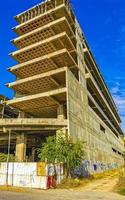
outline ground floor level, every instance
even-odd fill
[[[0,132],[0,153],[5,153],[7,154],[9,149],[9,153],[14,155],[17,162],[35,162],[39,161],[38,158],[38,153],[37,149],[41,147],[41,146],[45,141],[47,137],[57,135],[58,131],[62,131],[68,134],[68,130],[67,126],[63,127],[63,126],[58,127],[53,125],[52,123],[50,128],[50,126],[42,126],[42,128],[27,128],[22,126],[19,128],[13,129],[9,129],[4,133]],[[83,172],[83,176],[87,172],[94,173],[116,168],[123,165],[124,161],[122,154],[122,147],[120,151],[121,152],[117,151],[117,147],[118,140],[114,139],[114,140],[107,137],[106,134],[100,134],[96,132],[93,131],[89,132],[88,130],[82,138],[83,141],[85,141],[85,160],[83,161],[83,165],[80,170]],[[77,173],[81,173],[78,169]],[[115,148],[113,147],[116,146]],[[123,148],[124,150],[124,145]]]
[[[37,149],[41,147],[44,142],[45,142],[47,137],[56,135],[56,130],[50,130],[52,131],[46,130],[36,131],[32,131],[28,130],[30,131],[22,131],[24,132],[16,131],[12,131],[2,135],[1,133],[0,138],[0,142],[1,140],[0,147],[0,153],[4,153],[7,154],[8,152],[8,146],[9,148],[9,153],[14,155],[17,162],[34,162],[38,161],[38,158]]]

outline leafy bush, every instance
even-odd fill
[[[8,155],[3,153],[0,153],[0,162],[7,162],[7,159]],[[14,162],[15,160],[15,156],[12,154],[10,154],[9,157],[9,162]]]
[[[67,176],[71,176],[71,171],[72,171],[76,168],[80,167],[82,162],[84,159],[84,142],[80,141],[76,141],[74,144],[70,139],[67,138],[65,134],[61,131],[57,136],[48,137],[46,140],[46,142],[42,144],[41,148],[38,151],[38,156],[41,161],[54,164],[57,163],[61,163],[65,164]]]

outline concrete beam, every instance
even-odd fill
[[[17,65],[7,69],[14,74],[20,78],[20,77],[23,78],[29,77],[34,75],[39,74],[50,71],[55,69],[56,70],[57,68],[61,68],[66,66],[71,68],[74,67],[78,67],[76,62],[70,54],[66,49],[63,49],[56,51],[52,53],[46,54],[48,55],[41,56],[37,58],[31,60]],[[38,65],[42,66],[38,69],[37,65]],[[47,68],[45,67],[47,64]]]
[[[37,99],[44,97],[46,97],[62,93],[66,93],[67,91],[67,89],[65,88],[61,88],[59,89],[58,89],[51,91],[38,94],[32,95],[27,96],[13,99],[8,101],[6,101],[6,105],[12,105],[18,103],[27,101]]]
[[[66,32],[64,32],[59,34],[58,34],[44,40],[38,42],[29,46],[25,47],[10,54],[10,56],[11,56],[17,60],[17,61],[24,62],[28,60],[30,60],[31,57],[34,58],[38,57],[39,55],[43,55],[42,56],[47,54],[50,53],[50,49],[55,48],[55,51],[58,50],[65,48],[63,46],[70,52],[71,51],[75,51],[75,48],[69,37]],[[45,51],[45,47],[46,45],[46,49]],[[36,57],[36,53],[38,54]],[[57,44],[58,42],[58,46]],[[64,44],[65,42],[65,46]],[[30,54],[30,58],[29,56]]]
[[[32,28],[31,28],[35,22],[35,24],[37,23],[38,25],[37,26],[38,28],[41,24],[40,25],[39,21],[41,22],[43,19],[44,23],[46,23],[47,25],[48,20],[47,22],[45,21],[47,16],[51,19],[54,19],[55,20],[62,17],[62,16],[66,16],[66,17],[71,24],[74,24],[74,21],[71,15],[70,15],[68,7],[65,4],[64,2],[62,5],[58,5],[54,8],[50,10],[45,12],[46,13],[42,13],[35,17],[34,17],[23,23],[22,23],[19,25],[13,28],[13,29],[17,34],[22,35],[24,34],[24,29],[25,27],[29,27],[31,32]],[[26,28],[25,33],[28,32]],[[57,15],[54,14],[56,13]]]
[[[62,67],[64,68],[61,68],[47,72],[40,74],[38,74],[34,76],[22,79],[16,80],[15,82],[9,83],[6,85],[11,88],[14,86],[21,85],[19,84],[25,83],[39,79],[41,79],[45,77],[49,77],[50,75],[51,78],[57,86],[61,85],[58,83],[57,82],[52,76],[53,75],[55,75],[59,73],[64,72],[66,71],[66,67]]]
[[[66,119],[62,120],[57,119],[55,118],[56,119],[52,118],[54,119],[46,118],[12,118],[14,119],[10,118],[12,119],[0,119],[0,127],[15,127],[13,126],[19,127],[17,126],[22,127],[32,127],[37,128],[46,126],[49,127],[67,126],[67,121]]]
[[[0,141],[8,141],[8,136],[4,135],[6,136],[1,136],[0,134]],[[11,137],[11,141],[12,140],[16,139],[16,135],[12,135]]]
[[[63,3],[62,5],[55,7],[57,8],[51,9],[51,10],[44,13],[42,13],[34,18],[32,18],[29,20],[25,22],[20,24],[13,28],[14,31],[15,29],[15,31],[20,28],[25,27],[23,26],[28,25],[34,21],[35,21],[41,18],[42,16],[44,19],[45,16],[51,14],[53,12],[57,12],[59,9],[64,7],[65,6]],[[22,13],[14,17],[17,18],[22,14],[24,13]]]
[[[55,32],[58,33],[62,31],[66,31],[69,36],[72,36],[73,39],[75,36],[73,31],[69,23],[66,18],[67,17],[63,17],[59,19],[58,19],[47,24],[30,32],[27,33],[11,41],[14,44],[18,47],[24,48],[22,47],[27,46],[31,43],[34,43],[34,41],[32,41],[32,37],[33,39],[36,35],[37,33],[37,36],[41,35],[45,30],[49,30],[50,29],[53,33],[53,29],[57,31]],[[42,39],[44,39],[48,36],[44,34],[43,33]],[[19,43],[20,41],[21,43],[21,44]]]

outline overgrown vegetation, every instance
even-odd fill
[[[107,171],[106,171],[102,173],[98,173],[96,174],[90,175],[86,178],[82,178],[76,179],[78,178],[67,179],[63,179],[60,185],[57,186],[57,188],[62,189],[71,189],[69,188],[75,189],[73,188],[77,189],[81,188],[92,182],[103,179],[108,179],[110,180],[118,177],[119,175],[119,173],[120,169],[115,169]],[[117,187],[115,190],[115,191],[121,193],[119,192],[123,192],[124,191],[123,187],[120,191],[120,188],[119,191]]]
[[[123,152],[124,164],[124,168],[123,168],[120,170],[118,184],[116,186],[116,191],[120,194],[125,196],[125,151]]]
[[[62,163],[65,165],[66,171],[66,176],[69,177],[71,176],[71,172],[75,171],[73,170],[81,166],[81,164],[84,159],[84,146],[85,148],[84,142],[78,141],[74,143],[61,131],[57,136],[48,137],[46,140],[46,142],[42,144],[41,148],[38,151],[38,156],[41,161],[54,164],[57,163]]]
[[[124,195],[125,197],[125,188],[120,188],[116,191],[121,195]]]
[[[107,170],[101,173],[99,173],[93,174],[93,179],[96,180],[106,178],[114,178],[119,176],[119,173],[121,169],[122,168],[118,169]]]
[[[118,182],[114,189],[114,191],[122,195],[125,195],[125,168],[121,168],[119,171],[117,178],[118,176]]]
[[[68,189],[73,188],[71,189],[75,188],[75,189],[86,186],[88,183],[91,183],[89,182],[93,180],[90,178],[79,179],[75,179],[71,178],[72,179],[64,179],[60,182],[62,183],[58,185],[57,188],[60,189]]]
[[[7,162],[7,159],[8,155],[4,153],[0,153],[0,162]],[[10,154],[9,157],[9,162],[14,162],[15,160],[15,156],[12,154]]]

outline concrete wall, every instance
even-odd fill
[[[118,166],[123,165],[123,159],[122,155],[118,155],[118,153],[113,152],[112,147],[120,151],[118,152],[123,152],[124,148],[123,146],[123,142],[121,138],[117,138],[115,135],[105,124],[94,112],[90,107],[89,110],[87,114],[86,128],[88,140],[87,141],[87,147],[88,145],[87,152],[87,156],[90,160],[92,163],[99,162],[103,163],[107,165],[114,166],[114,165]],[[100,130],[100,124],[102,124],[105,129],[105,133]]]
[[[77,140],[77,138],[86,142],[86,159],[89,163],[88,169],[89,167],[90,171],[93,171],[93,166],[95,163],[98,167],[99,166],[103,165],[104,170],[105,169],[117,167],[121,165],[123,165],[123,160],[122,156],[117,153],[113,152],[112,148],[116,148],[119,152],[123,152],[124,148],[123,141],[121,137],[116,137],[116,136],[108,127],[88,105],[87,96],[86,90],[84,86],[78,82],[72,73],[68,69],[67,74],[68,98],[68,109],[69,131],[70,137],[74,139],[75,140]],[[105,129],[105,133],[100,130],[100,123]],[[101,167],[97,168],[100,170]]]
[[[75,140],[77,140],[77,138],[86,142],[86,160],[88,164],[87,164],[90,171],[94,171],[93,170],[95,164],[98,168],[98,170],[103,169],[105,169],[117,167],[123,165],[123,159],[122,155],[118,155],[118,151],[122,154],[124,150],[124,145],[123,140],[120,135],[118,138],[112,131],[105,123],[90,107],[88,103],[88,93],[86,83],[85,72],[84,49],[84,45],[81,38],[83,37],[80,27],[76,20],[76,31],[77,45],[78,59],[79,76],[79,80],[76,79],[69,69],[67,72],[67,81],[68,95],[67,99],[68,103],[67,108],[68,108],[69,132],[70,136]],[[105,133],[100,129],[100,125],[101,125],[105,128]],[[115,151],[114,153],[112,148],[116,149],[117,150],[116,154]]]
[[[68,97],[68,110],[69,128],[69,133],[73,139],[82,139],[85,141],[87,141],[86,132],[86,126],[85,124],[86,120],[87,106],[88,108],[87,103],[87,98],[86,91],[79,83],[75,78],[73,74],[68,69],[67,73],[67,77]]]
[[[7,185],[19,187],[26,187],[43,189],[47,189],[48,170],[50,166],[51,165],[47,165],[44,163],[9,163],[8,168],[7,167],[7,163],[0,163],[0,185]],[[63,169],[62,165],[56,163],[55,168],[57,176],[57,184],[59,184],[63,177]]]

